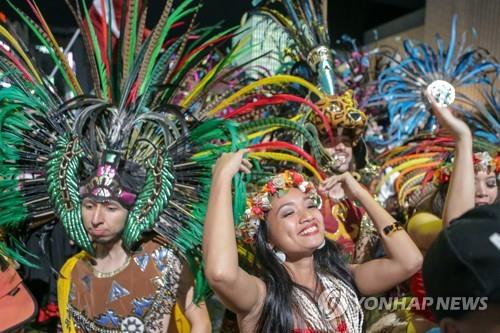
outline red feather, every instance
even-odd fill
[[[333,133],[330,122],[328,119],[315,104],[306,99],[302,98],[298,96],[287,94],[278,94],[271,97],[260,97],[256,102],[248,103],[237,109],[225,115],[224,118],[228,119],[240,115],[250,112],[259,107],[268,105],[281,104],[288,102],[295,102],[304,104],[310,107],[322,120],[325,125],[329,138],[333,141]]]

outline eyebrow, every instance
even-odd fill
[[[278,214],[281,210],[281,209],[287,206],[290,206],[295,205],[295,202],[288,202],[283,204],[277,209],[276,214]],[[305,202],[308,200],[312,200],[312,198],[311,198],[307,195],[305,196],[304,196],[302,201]]]
[[[294,205],[294,203],[292,202],[288,202],[286,203],[285,203],[278,208],[277,213],[279,213],[282,209],[283,208],[285,207]]]

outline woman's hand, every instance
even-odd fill
[[[319,191],[327,194],[329,198],[333,200],[333,201],[340,200],[344,194],[350,199],[353,200],[358,198],[360,192],[363,188],[361,186],[349,172],[346,172],[339,175],[335,175],[330,177],[323,181],[319,188]]]
[[[243,149],[233,153],[223,153],[218,159],[214,167],[212,172],[214,176],[221,176],[226,177],[230,179],[239,171],[249,174],[252,166],[248,160],[243,157],[249,150],[247,149]]]
[[[438,121],[440,125],[448,130],[454,138],[458,141],[459,139],[471,137],[471,133],[469,127],[460,119],[454,116],[451,109],[446,107],[439,107],[435,99],[427,92],[424,93],[428,99],[431,104],[432,110]]]

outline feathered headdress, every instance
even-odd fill
[[[396,204],[407,214],[411,214],[435,195],[442,187],[448,183],[451,176],[455,142],[452,137],[439,134],[435,135],[422,133],[422,134],[398,147],[391,149],[378,157],[382,171],[376,191],[377,197],[382,204],[386,204],[389,199],[396,200]],[[498,172],[500,168],[500,157],[498,148],[481,139],[475,139],[473,145],[475,153],[471,158],[473,158],[475,170],[485,170]]]
[[[270,17],[282,26],[289,34],[293,41],[291,47],[297,58],[309,65],[311,70],[316,73],[318,82],[324,92],[329,95],[335,94],[335,85],[333,59],[333,51],[330,47],[330,39],[328,29],[327,6],[327,1],[321,0],[309,1],[287,0],[282,0],[280,9],[273,1],[263,2],[257,10],[259,13]]]
[[[437,35],[437,49],[432,48],[429,44],[421,43],[415,44],[410,40],[404,40],[404,47],[406,56],[399,62],[387,68],[380,74],[378,82],[378,97],[386,101],[388,110],[387,120],[389,124],[387,131],[383,138],[375,137],[366,138],[371,143],[377,145],[397,145],[412,137],[418,131],[435,130],[436,122],[430,111],[430,106],[425,99],[424,92],[431,83],[437,80],[448,81],[456,90],[456,101],[467,103],[470,99],[458,89],[475,84],[484,85],[491,85],[491,77],[500,72],[500,67],[485,49],[469,47],[465,47],[466,33],[463,34],[461,44],[457,45],[456,27],[457,17],[453,16],[450,39],[447,48],[441,38]]]
[[[410,211],[435,193],[437,187],[433,180],[436,170],[447,160],[454,149],[454,142],[452,138],[447,136],[434,136],[427,134],[423,134],[400,146],[386,152],[378,158],[381,165],[380,169],[382,172],[376,191],[378,199],[382,204],[386,204],[387,200],[393,197],[397,203],[405,212]]]
[[[194,270],[200,273],[202,225],[211,176],[211,167],[220,151],[238,148],[239,137],[235,125],[227,121],[213,119],[199,123],[197,116],[213,100],[209,96],[210,87],[220,80],[231,81],[232,70],[221,71],[237,54],[238,48],[231,51],[229,55],[206,66],[207,59],[216,56],[212,47],[231,36],[228,31],[215,35],[212,28],[195,28],[194,21],[198,7],[188,0],[173,8],[172,1],[167,1],[157,24],[148,36],[144,34],[148,3],[135,0],[126,1],[120,25],[121,36],[115,43],[111,41],[112,29],[103,18],[99,34],[85,6],[68,4],[75,15],[85,44],[94,87],[90,94],[84,91],[35,3],[28,0],[36,21],[9,3],[38,40],[44,45],[64,80],[64,88],[62,92],[46,78],[20,41],[4,27],[0,26],[0,74],[3,87],[0,91],[0,168],[2,175],[0,182],[0,229],[7,235],[57,219],[62,222],[69,236],[88,253],[93,253],[93,246],[83,225],[80,208],[82,198],[90,196],[97,200],[116,200],[130,211],[122,237],[125,248],[133,248],[145,231],[155,230],[167,239],[185,255]],[[169,36],[173,26],[179,26],[188,16],[194,16],[178,37]],[[20,253],[0,242],[1,252],[26,263]],[[186,91],[187,81],[196,74],[200,75],[191,86],[192,90]],[[105,8],[111,8],[111,2],[107,0]]]
[[[334,132],[338,129],[342,129],[343,133],[351,132],[356,139],[354,143],[357,165],[361,167],[366,164],[366,148],[361,139],[367,122],[366,113],[357,107],[356,95],[365,101],[368,97],[359,90],[367,88],[368,66],[368,54],[362,54],[352,39],[344,38],[353,48],[349,56],[336,59],[328,30],[327,1],[320,0],[308,1],[284,0],[254,1],[256,9],[251,13],[270,18],[278,23],[289,36],[286,49],[280,51],[296,61],[291,70],[293,76],[279,75],[281,82],[289,84],[289,94],[279,94],[280,102],[277,101],[277,96],[272,96],[273,102],[287,104],[273,113],[253,113],[254,118],[264,118],[270,115],[291,119],[310,132],[315,140],[321,142],[334,142]],[[302,138],[297,138],[295,133],[279,130],[273,132],[273,139],[292,141],[302,148],[308,147]],[[320,155],[312,153],[320,168],[331,169],[332,159],[323,146],[318,145]],[[319,92],[296,81],[296,76],[301,76],[319,88]],[[341,80],[336,80],[336,69],[341,70]],[[297,98],[296,94],[308,96],[304,98]],[[284,77],[290,78],[288,83]],[[265,91],[262,95],[267,98]],[[245,110],[247,114],[251,111]]]
[[[486,140],[495,145],[500,145],[500,93],[495,84],[498,80],[487,89],[488,90],[483,89],[482,94],[483,92],[484,104],[476,100],[472,100],[466,105],[461,105],[455,108],[464,119],[469,126],[474,136]]]

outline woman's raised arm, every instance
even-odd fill
[[[217,162],[214,168],[211,188],[203,234],[203,251],[205,263],[205,274],[211,287],[227,308],[239,315],[243,316],[252,312],[262,298],[265,292],[264,283],[259,279],[247,273],[238,266],[238,254],[233,217],[232,202],[232,178],[239,171],[249,173],[250,163],[242,157],[247,150],[241,150],[235,153],[223,154]]]
[[[375,295],[386,291],[409,278],[421,268],[423,258],[419,250],[406,232],[399,227],[393,217],[382,207],[374,200],[370,193],[359,184],[349,172],[344,173],[344,174],[333,176],[323,183],[320,190],[329,194],[336,186],[341,186],[346,194],[350,199],[359,201],[370,217],[378,231],[383,242],[387,255],[385,258],[375,259],[362,264],[350,266],[356,286],[363,295]],[[387,236],[384,231],[387,229],[393,230]]]
[[[472,135],[467,125],[462,121],[454,116],[449,108],[443,108],[439,106],[431,96],[427,94],[429,100],[433,111],[440,125],[448,130],[455,140],[456,144],[454,156],[453,168],[442,214],[442,218],[445,225],[449,225],[450,221],[462,215],[475,206],[475,195],[474,172],[473,158]]]

